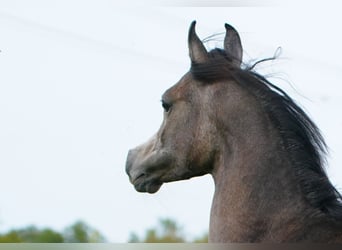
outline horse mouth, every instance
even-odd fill
[[[145,174],[141,174],[136,178],[133,180],[132,179],[132,184],[133,184],[137,192],[144,192],[151,193],[149,194],[155,193],[159,190],[162,185],[162,182],[150,180],[147,179]]]

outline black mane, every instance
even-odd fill
[[[205,83],[210,83],[231,78],[255,95],[261,102],[262,106],[272,122],[279,131],[285,149],[291,156],[290,160],[293,165],[295,175],[308,202],[314,207],[336,219],[342,219],[342,210],[341,195],[330,182],[325,172],[324,168],[326,152],[326,145],[320,131],[311,119],[307,115],[283,90],[269,82],[266,78],[253,71],[252,67],[244,69],[238,68],[231,63],[233,59],[223,50],[219,49],[215,49],[209,52],[209,58],[208,62],[200,64],[192,64],[190,71],[194,78]]]

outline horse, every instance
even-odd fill
[[[341,195],[327,177],[324,166],[326,161],[327,147],[319,130],[315,124],[295,101],[281,89],[259,74],[251,67],[244,67],[242,60],[242,46],[240,37],[236,29],[229,24],[225,24],[225,36],[223,49],[217,48],[208,51],[195,32],[196,21],[192,21],[187,38],[191,63],[190,70],[173,86],[162,95],[163,121],[159,130],[149,141],[128,151],[126,163],[126,173],[137,191],[141,192],[156,193],[164,183],[187,179],[208,174],[212,175],[215,187],[210,214],[209,233],[209,242],[217,243],[240,242],[319,242],[323,243],[342,242],[342,210]]]

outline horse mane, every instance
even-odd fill
[[[190,70],[191,74],[195,79],[207,84],[227,79],[235,80],[239,84],[245,89],[254,95],[260,101],[263,108],[268,115],[271,121],[278,130],[281,137],[284,149],[289,153],[295,176],[306,199],[313,208],[315,208],[337,220],[342,218],[342,210],[341,195],[330,182],[324,168],[327,149],[324,139],[320,131],[315,124],[301,108],[280,88],[274,85],[261,75],[255,72],[252,67],[247,67],[243,69],[237,67],[232,64],[233,60],[227,52],[221,49],[215,49],[208,52],[209,58],[206,63],[192,63]]]

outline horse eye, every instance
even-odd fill
[[[163,107],[165,112],[169,112],[172,106],[172,105],[163,101],[162,102],[162,107]]]

